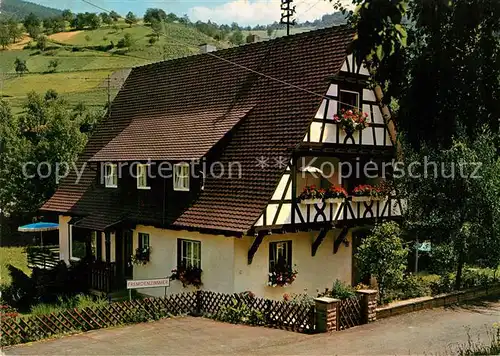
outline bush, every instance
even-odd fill
[[[448,244],[442,244],[434,246],[429,255],[430,259],[429,267],[428,269],[430,273],[438,274],[440,275],[455,271],[456,271],[457,267],[457,258],[452,246]]]
[[[337,279],[333,284],[332,288],[331,290],[327,288],[323,293],[318,294],[318,297],[326,296],[342,300],[351,298],[355,296],[355,292],[354,288]]]
[[[292,304],[300,306],[313,306],[315,305],[314,298],[306,293],[298,294],[291,294],[285,293],[283,296],[283,300]]]
[[[221,321],[236,324],[259,325],[265,325],[265,320],[264,315],[260,311],[250,308],[249,308],[247,304],[243,302],[239,302],[234,298],[231,305],[226,306],[222,307],[219,313],[215,317],[215,319]]]
[[[403,243],[401,237],[402,232],[399,226],[394,222],[386,222],[375,227],[367,238],[364,239],[359,249],[356,257],[362,273],[376,277],[379,289],[379,296],[380,300],[384,300],[386,291],[397,286],[401,281],[403,277],[403,273],[406,268],[408,250],[403,247]]]
[[[100,298],[96,298],[89,295],[79,294],[79,295],[68,298],[59,297],[56,304],[48,304],[44,303],[33,305],[30,311],[31,314],[36,315],[41,315],[48,314],[61,311],[68,309],[99,308],[108,305],[109,303],[106,299]]]

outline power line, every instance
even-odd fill
[[[331,99],[326,96],[301,87],[285,81],[257,71],[245,66],[224,58],[217,55],[211,52],[205,53],[205,54],[220,60],[238,67],[245,70],[266,78],[280,83],[292,88],[320,97],[324,99]],[[96,5],[91,2],[87,0],[81,0],[84,2],[96,8],[106,12],[110,14],[111,11],[100,6]],[[165,33],[160,34],[165,37],[169,38],[173,41],[181,44],[185,46],[191,46],[191,45],[181,41],[179,41],[166,35]],[[338,102],[350,107],[357,108],[357,106],[348,103]],[[141,25],[139,24],[140,27],[148,28],[147,26]]]

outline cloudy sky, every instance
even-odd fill
[[[220,24],[225,23],[237,22],[242,25],[270,24],[280,19],[280,0],[86,0],[90,3],[109,10],[115,10],[121,14],[125,14],[130,11],[142,16],[147,8],[152,7],[162,8],[167,12],[173,12],[179,15],[187,14],[192,21],[204,21],[211,20]],[[325,14],[334,12],[332,3],[326,0],[294,0],[297,12],[297,20],[301,22],[318,19]],[[27,0],[43,5],[63,9],[68,8],[75,12],[87,11],[102,12],[97,8],[80,0]],[[350,0],[343,0],[349,4]]]

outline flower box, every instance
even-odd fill
[[[331,204],[342,204],[344,200],[344,198],[328,198],[324,200],[326,201],[324,202]]]
[[[298,198],[301,204],[311,205],[312,204],[318,204],[322,202],[325,192],[325,190],[320,188],[316,188],[315,184],[310,186],[305,186],[302,192],[299,196]]]
[[[311,205],[318,204],[322,203],[322,200],[320,199],[304,199],[303,201],[302,199],[300,203],[306,205]]]
[[[137,248],[135,254],[131,256],[131,263],[137,265],[145,265],[150,261],[151,247],[147,247],[141,248]]]
[[[368,113],[362,113],[358,108],[354,108],[349,110],[342,109],[340,114],[334,115],[334,122],[338,124],[346,133],[351,134],[356,131],[360,131],[367,127],[368,117]]]
[[[191,266],[187,266],[182,265],[176,269],[172,270],[172,274],[170,277],[171,280],[179,280],[182,284],[184,288],[190,285],[194,286],[195,288],[199,288],[202,284],[201,276],[203,271],[199,268]]]
[[[353,202],[364,202],[371,201],[372,199],[372,197],[368,196],[353,196],[352,199]]]
[[[278,266],[275,270],[269,273],[268,281],[267,285],[271,287],[286,287],[292,284],[296,278],[298,271],[290,266]]]

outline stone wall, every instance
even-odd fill
[[[477,288],[456,292],[434,296],[424,297],[401,301],[377,308],[376,309],[376,318],[379,319],[412,312],[420,310],[446,306],[480,298],[488,296],[500,295],[500,284],[496,284],[485,288]]]

